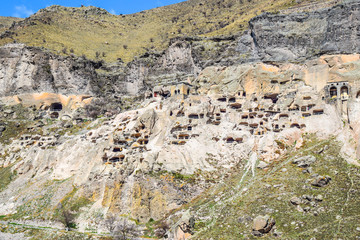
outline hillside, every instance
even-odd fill
[[[20,18],[10,17],[4,17],[0,16],[0,32],[1,32],[10,27],[11,27],[11,26],[14,22],[18,22],[24,20]]]
[[[336,238],[349,239],[356,239],[359,235],[360,228],[357,222],[360,213],[359,204],[359,187],[360,179],[359,168],[346,164],[339,151],[339,143],[332,139],[320,140],[309,134],[304,139],[303,146],[298,149],[294,145],[286,147],[289,152],[275,161],[264,169],[259,168],[247,171],[245,166],[249,166],[246,161],[241,163],[239,168],[233,171],[229,178],[217,186],[208,190],[179,210],[182,214],[174,213],[172,221],[179,221],[178,215],[185,215],[184,212],[197,219],[193,230],[194,234],[191,239],[256,239],[263,235],[262,239],[332,239]],[[268,216],[270,222],[272,218],[274,224],[269,232],[254,231],[253,222],[261,216]],[[318,176],[325,179],[325,176],[331,178],[330,182],[320,186],[315,183]],[[304,166],[300,166],[303,159],[313,159],[313,163]]]
[[[284,0],[277,1],[269,0],[227,0],[215,1],[192,0],[181,3],[128,15],[113,15],[102,9],[93,7],[67,8],[59,6],[54,6],[41,10],[18,24],[0,37],[0,44],[3,44],[16,41],[27,45],[47,48],[59,54],[74,54],[78,56],[84,55],[90,59],[102,59],[109,62],[115,62],[119,59],[128,62],[149,50],[162,51],[168,47],[170,39],[180,36],[199,36],[206,37],[237,34],[248,27],[247,22],[253,17],[265,11],[274,12],[294,6],[311,2],[306,0],[302,1]]]
[[[0,239],[19,240],[57,239],[124,240],[167,239],[172,240],[209,239],[359,239],[360,147],[360,1],[299,2],[273,1],[199,1],[195,0],[125,16],[116,16],[96,7],[69,8],[54,6],[41,10],[31,17],[16,23],[2,33],[1,41],[10,43],[0,47]],[[196,19],[196,24],[184,24],[184,33],[168,34],[189,17]],[[202,8],[216,12],[204,21],[197,11]],[[238,23],[214,28],[229,15]],[[260,13],[261,8],[268,9],[279,5],[285,10]],[[255,15],[239,28],[238,24],[251,14]],[[238,15],[235,6],[249,8]],[[149,43],[154,44],[154,50],[141,48]],[[154,40],[143,41],[153,33]]]

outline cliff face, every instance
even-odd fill
[[[126,93],[134,95],[158,85],[175,83],[186,80],[189,77],[193,78],[195,76],[199,73],[200,69],[196,64],[192,53],[192,49],[190,44],[183,41],[177,41],[170,45],[168,49],[161,54],[145,54],[138,59],[128,64],[126,71],[126,75],[122,82],[124,82],[126,87]]]
[[[299,61],[324,54],[344,54],[359,53],[360,49],[359,31],[360,13],[360,2],[351,3],[338,5],[334,7],[313,12],[309,12],[295,13],[287,15],[273,14],[266,13],[252,19],[249,23],[250,31],[239,39],[238,50],[241,54],[245,54],[244,58],[250,60],[275,61],[284,61],[293,60]]]
[[[70,212],[79,231],[92,232],[94,239],[101,238],[103,233],[108,231],[106,217],[115,214],[137,223],[137,230],[144,236],[166,236],[170,239],[210,239],[254,237],[266,234],[292,239],[299,239],[313,232],[320,238],[355,237],[356,233],[352,220],[359,216],[357,192],[360,179],[357,166],[360,155],[360,61],[358,35],[360,4],[355,2],[315,12],[284,15],[264,14],[250,21],[250,31],[237,40],[233,37],[196,42],[190,39],[175,42],[164,52],[143,55],[129,64],[96,64],[90,61],[61,57],[21,45],[13,44],[0,48],[0,96],[4,96],[0,114],[0,219],[40,227],[49,226],[56,236],[64,233],[57,230],[64,227],[63,212]],[[105,98],[96,105],[107,105],[114,99],[142,95],[135,109],[91,119],[82,115],[83,106],[92,102],[91,96],[78,96],[86,94]],[[337,224],[336,231],[326,231],[324,222]],[[251,226],[254,219],[267,219],[262,229],[257,222]],[[18,231],[5,227],[0,229],[9,234]],[[209,56],[201,50],[216,48]],[[271,215],[275,222],[269,217],[255,217],[259,215]],[[232,48],[238,42],[238,51]],[[0,226],[8,224],[0,221]]]
[[[65,94],[89,94],[102,95],[110,100],[115,96],[121,94],[136,96],[158,85],[195,79],[200,70],[210,65],[229,65],[241,62],[264,61],[300,61],[325,54],[348,54],[360,52],[360,45],[358,32],[360,3],[354,2],[314,12],[294,13],[287,15],[274,14],[266,13],[252,19],[249,23],[250,30],[238,39],[232,38],[202,40],[189,38],[173,42],[167,50],[161,53],[147,53],[123,67],[120,63],[101,66],[86,60],[66,58],[43,52],[41,50],[20,45],[11,45],[1,48],[2,62],[2,71],[0,78],[2,85],[0,91],[1,95],[12,95],[25,93],[50,92]],[[95,67],[105,70],[98,78]]]
[[[141,58],[130,63],[126,71],[126,76],[120,82],[125,83],[124,91],[133,95],[160,84],[166,84],[178,81],[196,78],[200,70],[213,65],[227,66],[244,62],[262,61],[267,62],[302,61],[326,54],[351,54],[360,52],[360,44],[359,35],[360,3],[353,2],[311,12],[294,13],[286,15],[265,13],[252,19],[249,23],[249,30],[239,37],[199,39],[185,38],[180,41],[174,42],[163,54],[145,54]]]
[[[20,44],[11,44],[0,48],[0,96],[6,96],[29,93],[33,93],[48,92],[64,94],[93,94],[97,89],[93,84],[97,78],[93,65],[88,61],[74,60],[70,58],[59,57],[53,54],[47,53],[36,48],[27,47]]]

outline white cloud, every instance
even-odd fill
[[[113,9],[112,8],[109,12],[114,15],[116,15],[116,11]]]
[[[33,14],[34,14],[34,11],[30,9],[29,9],[24,5],[18,5],[20,6],[15,6],[15,12],[13,13],[13,17],[19,17],[21,18],[28,17]]]

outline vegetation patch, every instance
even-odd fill
[[[308,239],[312,237],[319,239],[331,239],[335,238],[354,239],[358,236],[356,219],[360,216],[360,199],[357,197],[360,191],[360,177],[359,168],[348,164],[340,155],[340,144],[331,139],[325,140],[318,140],[312,135],[306,135],[302,149],[290,151],[284,156],[276,161],[266,170],[257,170],[255,176],[249,175],[244,176],[243,173],[235,173],[222,184],[209,189],[189,203],[184,205],[180,210],[188,209],[192,213],[196,220],[192,239],[257,239],[252,233],[253,220],[258,216],[270,215],[275,221],[275,225],[271,232],[264,235],[261,239],[272,239],[275,235],[285,239]],[[302,157],[316,159],[309,167],[303,168],[293,162]],[[331,179],[328,184],[322,187],[316,186],[313,183],[317,176],[326,176]],[[292,203],[294,198],[300,199],[299,205]]]
[[[0,192],[4,190],[11,182],[12,181],[16,178],[17,174],[16,171],[12,171],[11,169],[13,165],[11,165],[9,166],[4,168],[0,168]],[[0,220],[1,218],[3,216],[0,216]]]

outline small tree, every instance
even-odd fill
[[[113,214],[110,214],[105,220],[105,225],[108,230],[109,231],[111,235],[113,235],[117,226],[116,227],[116,222],[118,221],[117,217]]]
[[[66,229],[66,230],[70,230],[75,227],[75,214],[70,211],[69,209],[65,209],[63,205],[60,202],[61,218],[61,222],[65,225]]]
[[[138,232],[134,223],[131,223],[126,220],[127,219],[122,219],[124,220],[118,222],[116,228],[114,238],[117,240],[126,240],[130,238],[130,239],[134,237],[138,236]]]

